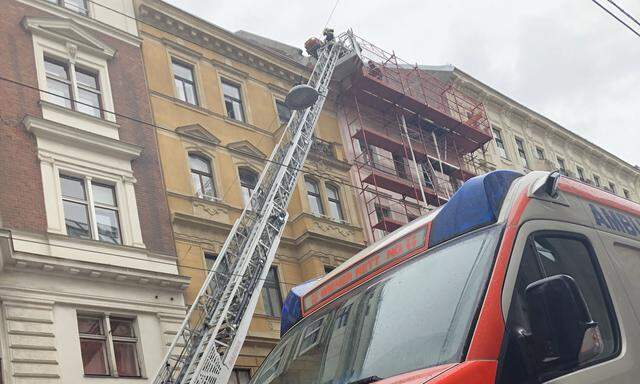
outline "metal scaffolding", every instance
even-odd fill
[[[456,90],[451,84],[445,83],[417,65],[412,65],[350,33],[352,49],[355,53],[350,63],[350,71],[341,79],[338,99],[343,121],[342,125],[351,141],[350,158],[354,165],[353,173],[364,208],[363,213],[373,241],[446,202],[462,182],[478,173],[475,155],[492,137],[489,123],[483,104]]]

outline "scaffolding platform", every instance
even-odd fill
[[[390,218],[383,218],[375,224],[374,224],[372,228],[382,230],[388,232],[392,232],[404,225],[404,223],[398,221]]]
[[[367,170],[369,174],[361,180],[362,182],[377,187],[400,194],[406,197],[410,197],[423,202],[420,186],[417,185],[409,179],[390,174],[376,168],[372,168]],[[423,186],[426,199],[426,203],[437,206],[447,201],[444,197],[439,197],[435,190],[427,186]]]
[[[369,127],[359,128],[352,136],[352,139],[356,139],[366,143],[386,150],[392,153],[398,154],[412,161],[412,155],[406,151],[406,146],[399,137],[394,137]],[[476,175],[471,171],[463,169],[451,163],[428,154],[426,146],[420,143],[413,143],[413,155],[418,162],[426,162],[427,160],[438,166],[442,164],[444,173],[455,177],[464,181]]]

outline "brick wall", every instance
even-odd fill
[[[20,123],[26,115],[41,116],[38,91],[0,81],[0,114],[5,121],[1,123],[0,138],[0,217],[5,228],[43,233],[47,230],[40,171],[37,156],[35,139]],[[149,250],[163,253],[176,254],[168,207],[160,168],[155,129],[150,125],[119,116],[115,118],[120,127],[120,137],[122,141],[138,145],[144,148],[140,157],[132,162],[136,185],[136,194],[143,239]],[[91,31],[91,33],[116,50],[116,56],[109,61],[109,75],[116,113],[145,122],[152,123],[152,117],[140,48],[131,45],[114,38]],[[37,87],[37,81],[31,34],[21,26],[21,20],[26,16],[50,16],[42,11],[8,0],[0,0],[3,15],[0,19],[0,69],[0,75]]]

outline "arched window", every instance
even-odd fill
[[[240,181],[242,197],[245,207],[250,206],[250,200],[251,196],[257,184],[258,180],[258,173],[248,168],[238,168],[238,170]]]
[[[333,185],[327,184],[326,187],[329,209],[329,213],[332,218],[337,221],[343,221],[343,214],[340,199],[339,191],[337,187]]]
[[[198,154],[190,153],[189,156],[189,163],[192,182],[197,196],[206,199],[213,199],[216,194],[215,187],[213,181],[213,174],[211,169],[211,165],[208,159]]]
[[[309,204],[311,211],[315,214],[324,215],[324,210],[320,193],[320,190],[318,184],[315,180],[305,177],[305,180],[308,197]]]

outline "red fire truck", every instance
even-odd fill
[[[252,383],[277,384],[315,383],[319,384],[512,383],[640,383],[640,205],[589,185],[553,173],[535,172],[524,175],[510,171],[497,171],[468,180],[450,200],[438,210],[403,227],[351,258],[348,262],[321,279],[297,286],[288,294],[282,314],[282,338],[253,377]]]

